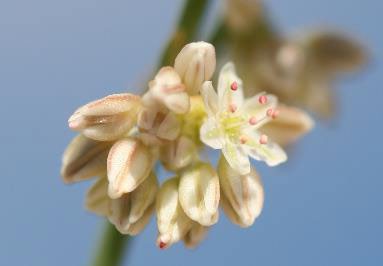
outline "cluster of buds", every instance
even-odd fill
[[[68,146],[63,157],[61,173],[66,184],[98,177],[86,195],[86,209],[108,218],[122,234],[136,235],[147,225],[153,213],[156,213],[158,228],[157,244],[162,250],[181,240],[189,247],[194,247],[203,239],[209,227],[219,220],[219,205],[234,224],[245,227],[252,225],[261,212],[264,198],[262,183],[248,157],[265,162],[271,167],[286,161],[287,157],[282,148],[273,141],[281,141],[282,145],[288,144],[310,130],[313,124],[309,116],[298,109],[279,104],[275,96],[263,93],[248,98],[244,97],[242,81],[236,74],[234,64],[228,63],[221,69],[216,92],[210,80],[215,70],[216,61],[214,46],[203,41],[186,45],[177,56],[174,66],[162,67],[149,84],[149,89],[141,96],[125,93],[111,95],[82,106],[69,119],[69,127],[81,133]],[[201,158],[200,154],[206,146],[221,151],[221,157],[216,167]],[[155,172],[159,165],[175,174],[160,185]]]

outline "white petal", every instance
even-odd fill
[[[230,166],[234,169],[239,173],[242,174],[246,174],[250,172],[250,162],[248,156],[241,146],[238,145],[228,140],[225,143],[224,147],[222,148],[222,152]]]
[[[254,159],[266,162],[267,165],[271,166],[275,166],[286,161],[287,160],[287,156],[284,150],[277,144],[273,142],[269,139],[266,144],[261,144],[259,141],[261,136],[256,132],[252,131],[248,131],[246,135],[250,138],[246,143],[242,145],[243,148],[248,155]]]
[[[207,118],[203,124],[200,129],[200,138],[202,142],[211,147],[214,149],[221,149],[223,146],[224,141],[223,138],[221,130],[217,127],[216,121],[215,118]]]
[[[105,216],[109,215],[109,204],[110,198],[109,198],[107,193],[108,187],[108,180],[106,176],[102,176],[97,179],[97,180],[91,187],[88,191],[86,195],[85,204],[86,209],[98,215]]]
[[[233,63],[229,62],[223,66],[220,72],[218,84],[218,95],[219,105],[220,111],[227,111],[232,104],[238,107],[242,106],[244,100],[243,89],[243,84],[241,79],[236,75],[235,68]],[[236,90],[232,90],[231,87],[234,82],[236,82],[237,86]]]
[[[217,94],[214,89],[211,81],[207,81],[205,82],[204,82],[201,90],[201,94],[204,102],[207,113],[210,116],[214,116],[218,111],[218,98]]]

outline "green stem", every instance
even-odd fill
[[[104,232],[98,247],[95,253],[94,259],[91,265],[94,266],[108,266],[121,265],[124,255],[124,251],[131,237],[120,234],[110,222],[106,222]]]
[[[179,20],[178,25],[172,36],[169,40],[159,61],[159,67],[169,65],[173,65],[174,60],[176,56],[184,45],[193,40],[195,37],[203,16],[205,8],[208,6],[209,0],[188,0],[185,4],[184,8]]]
[[[184,45],[192,40],[196,34],[206,7],[207,7],[209,0],[187,0],[180,17],[177,28],[164,49],[159,63],[159,67],[166,65],[172,65],[176,55]],[[132,241],[132,238],[121,234],[115,229],[113,225],[107,222],[106,226],[98,247],[95,253],[94,259],[91,265],[94,266],[116,266],[121,265],[122,261],[127,249],[129,248],[128,243]]]

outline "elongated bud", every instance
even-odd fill
[[[209,43],[203,42],[193,42],[195,43],[190,43],[183,47],[183,48],[177,56],[175,60],[175,70],[177,71],[186,87],[187,91],[190,95],[198,94],[203,82],[211,79],[216,66],[215,47]]]
[[[88,179],[95,176],[106,173],[106,163],[107,157],[109,150],[112,145],[112,142],[100,142],[89,139],[81,135],[79,135],[73,139],[66,149],[63,155],[62,162],[61,171],[61,175],[65,183],[71,183]]]
[[[185,167],[195,160],[197,154],[197,150],[195,145],[193,141],[186,137],[181,136],[174,141],[170,142],[168,145],[164,145],[161,149],[160,157],[162,162],[167,169],[171,171],[176,171]]]
[[[184,243],[187,248],[194,248],[199,244],[200,244],[205,237],[208,231],[208,227],[203,226],[197,223],[193,223],[193,225],[187,233],[183,239]]]
[[[107,169],[109,184],[109,188],[108,193],[111,198],[117,198],[121,196],[125,193],[131,192],[147,178],[153,166],[153,158],[148,148],[139,140],[132,138],[125,138],[115,143],[110,150],[107,161]]]
[[[180,132],[181,126],[176,116],[173,112],[163,112],[159,110],[148,108],[144,108],[140,113],[138,119],[138,124],[139,128],[145,139],[145,143],[152,144],[161,144],[165,140],[167,141],[176,139]]]
[[[270,137],[274,141],[281,145],[285,146],[295,141],[302,136],[310,131],[314,127],[314,122],[308,114],[302,110],[296,108],[283,105],[278,105],[279,115],[268,123],[263,126],[260,130]]]
[[[167,248],[174,243],[182,239],[191,227],[193,222],[188,217],[184,212],[179,202],[179,191],[178,193],[179,177],[174,177],[167,180],[161,187],[159,191],[156,204],[157,216],[157,222],[159,234],[157,240],[157,245],[162,249]]]
[[[101,216],[108,216],[109,212],[109,207],[110,201],[111,199],[109,198],[107,193],[108,189],[108,180],[105,174],[104,176],[100,176],[97,180],[91,187],[88,191],[86,195],[85,204],[85,208],[89,211]]]
[[[121,94],[114,94],[89,103],[76,110],[74,114],[70,117],[68,122],[71,129],[82,132],[86,136],[92,139],[103,141],[115,140],[128,132],[134,125],[136,121],[136,116],[140,106],[140,97],[129,93],[125,93]]]
[[[223,209],[232,222],[241,226],[242,227],[247,227],[252,225],[254,221],[260,214],[263,206],[264,198],[264,190],[259,176],[254,169],[251,169],[250,173],[243,175],[238,174],[235,170],[230,167],[223,156],[221,156],[218,167],[218,171],[222,193],[221,201]]]
[[[154,174],[151,174],[148,178],[137,187],[133,192],[125,194],[117,199],[112,199],[110,202],[110,208],[109,219],[121,233],[126,234],[134,235],[140,232],[147,223],[154,208],[154,204],[158,187],[157,180]]]
[[[155,105],[161,104],[171,111],[180,114],[187,113],[190,107],[189,96],[187,93],[185,86],[182,82],[180,77],[176,71],[171,67],[162,67],[155,77],[149,84],[149,90],[143,97],[143,104],[147,107],[157,106]]]
[[[213,167],[209,164],[205,163],[201,163],[186,170],[182,175],[180,179],[179,190],[179,200],[184,211],[191,219],[205,226],[211,225],[217,222],[217,215],[220,195],[219,178]]]

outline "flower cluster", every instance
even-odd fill
[[[66,184],[97,177],[96,181],[87,193],[86,206],[90,211],[108,218],[122,234],[137,235],[148,223],[153,213],[157,216],[158,232],[157,245],[163,249],[182,239],[187,247],[194,247],[203,239],[209,227],[218,221],[220,204],[232,222],[243,227],[252,225],[261,212],[264,198],[263,187],[259,176],[250,162],[249,157],[275,167],[288,159],[282,148],[272,140],[279,141],[283,145],[290,143],[311,129],[313,122],[306,114],[298,109],[279,104],[275,96],[261,93],[249,98],[244,97],[242,80],[238,77],[233,63],[227,63],[220,72],[216,92],[210,80],[215,70],[216,60],[214,47],[209,43],[199,42],[186,45],[176,57],[174,65],[161,68],[150,83],[148,90],[141,96],[125,93],[111,95],[80,107],[69,119],[69,127],[80,133],[69,145],[64,154],[61,173]],[[206,146],[222,151],[217,167],[200,158],[200,154]],[[156,169],[159,164],[175,174],[160,185],[156,175]]]

